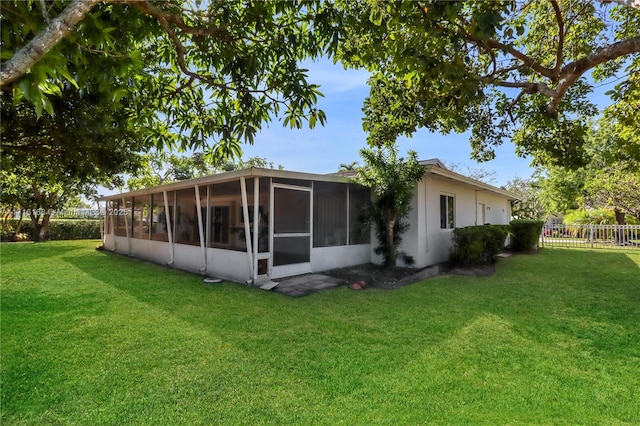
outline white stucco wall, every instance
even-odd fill
[[[312,272],[321,272],[333,269],[356,265],[371,262],[370,254],[371,248],[371,244],[364,244],[362,245],[338,246],[315,248],[311,248],[311,268]]]
[[[124,255],[130,255],[137,258],[150,261],[158,264],[167,265],[171,259],[170,247],[168,242],[157,241],[123,237],[107,234],[103,241],[106,249]],[[198,269],[202,267],[200,259],[202,258],[199,246],[191,246],[179,244],[175,244],[174,249],[174,264],[170,266],[189,271],[198,273]]]
[[[485,222],[482,223],[479,217],[477,225],[485,224],[483,223],[498,224],[508,224],[511,217],[511,206],[510,201],[500,196],[483,191],[479,191],[477,194],[478,203],[485,204]]]
[[[245,283],[251,276],[249,260],[246,251],[237,251],[212,248],[207,248],[207,274],[240,283]]]
[[[202,254],[201,246],[188,245],[186,244],[174,244],[174,260],[173,267],[195,273],[203,274],[204,270],[201,271],[205,266]],[[163,243],[168,247],[169,243]]]
[[[412,210],[408,218],[411,225],[404,235],[400,249],[413,257],[415,262],[414,266],[419,268],[443,262],[448,259],[450,249],[452,245],[451,239],[452,229],[440,229],[440,195],[447,195],[454,196],[455,202],[454,215],[455,227],[462,227],[485,223],[500,224],[508,224],[511,216],[510,201],[505,197],[465,185],[453,180],[427,175],[417,185],[412,202]],[[478,208],[478,204],[484,204],[484,223]],[[383,260],[372,252],[372,261],[379,263]]]
[[[202,269],[204,265],[201,247],[182,244],[174,244],[174,262],[170,265],[171,256],[169,243],[130,238],[131,249],[129,253],[129,239],[125,237],[119,237],[108,233],[102,241],[106,249],[120,254],[127,255],[198,274],[205,274],[240,283],[244,283],[251,278],[251,272],[249,258],[245,251],[240,251],[211,248],[206,248],[206,270]],[[370,262],[371,244],[343,246],[316,248],[311,249],[311,272],[320,272]]]
[[[424,256],[426,252],[426,239],[420,231],[426,229],[426,223],[427,217],[425,213],[425,192],[419,189],[424,186],[423,181],[420,181],[414,190],[414,195],[411,202],[411,210],[406,221],[411,224],[409,228],[403,235],[401,246],[398,249],[413,257],[415,262],[415,266],[419,267],[424,266]],[[398,266],[406,266],[402,259],[398,259]]]
[[[146,240],[134,238],[131,238],[131,256],[160,264],[167,264],[170,260],[169,243],[158,241]]]
[[[105,234],[103,238],[103,245],[105,249],[112,251],[115,249],[115,245],[116,243],[115,238],[116,238],[114,234]]]

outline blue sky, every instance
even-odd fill
[[[256,136],[254,145],[242,145],[244,159],[256,156],[263,157],[276,165],[281,165],[287,170],[325,174],[337,171],[341,163],[361,162],[359,155],[360,149],[366,146],[366,134],[362,129],[362,104],[369,92],[367,84],[368,73],[363,70],[344,70],[341,64],[335,65],[329,58],[314,62],[306,61],[303,66],[309,69],[309,81],[320,85],[324,97],[320,98],[318,107],[326,112],[327,118],[325,126],[318,125],[313,129],[304,128],[299,130],[283,127],[281,121],[275,120],[268,124]],[[469,142],[469,133],[443,135],[420,130],[411,138],[399,138],[398,143],[401,155],[406,155],[408,150],[415,150],[421,160],[433,158],[438,158],[447,164],[456,164],[458,173],[467,174],[468,168],[495,172],[491,185],[502,186],[515,177],[529,178],[533,172],[530,159],[517,157],[514,145],[508,141],[496,149],[496,159],[481,164],[471,159],[471,148]],[[592,94],[592,100],[600,107],[606,106],[611,100],[603,93],[611,88],[613,84],[605,83]],[[101,195],[118,192],[100,187]]]
[[[256,137],[254,146],[243,145],[245,158],[256,156],[264,157],[278,165],[283,165],[285,169],[318,173],[328,173],[336,171],[341,163],[361,162],[358,151],[366,145],[366,134],[362,129],[362,104],[369,92],[367,84],[368,73],[363,70],[344,70],[341,64],[335,65],[329,60],[304,63],[309,70],[309,81],[321,85],[321,91],[325,96],[319,100],[319,108],[323,109],[327,116],[327,124],[311,129],[294,130],[282,127],[280,122],[274,121]],[[402,156],[409,150],[416,150],[420,159],[438,158],[448,164],[455,163],[460,166],[459,172],[465,173],[468,167],[496,171],[496,184],[502,185],[515,176],[528,177],[533,171],[529,166],[530,160],[518,158],[515,154],[515,147],[509,142],[498,148],[496,159],[486,163],[479,163],[471,159],[471,150],[468,134],[454,134],[444,135],[420,130],[411,138],[399,138],[398,144]]]
[[[303,66],[309,69],[309,81],[321,85],[321,91],[326,97],[320,98],[319,107],[327,114],[327,124],[311,129],[295,130],[283,127],[279,121],[273,121],[258,134],[253,146],[243,145],[244,159],[255,156],[263,157],[277,165],[282,165],[287,170],[321,173],[335,172],[341,163],[359,161],[359,150],[366,146],[366,134],[362,129],[362,104],[368,93],[367,79],[368,73],[362,70],[344,70],[341,64],[334,65],[330,59],[316,62],[306,62]],[[478,163],[472,159],[468,133],[443,135],[420,130],[411,138],[402,138],[397,142],[402,155],[411,149],[416,150],[420,159],[438,158],[448,164],[454,163],[460,166],[458,172],[465,174],[468,168],[495,171],[494,185],[503,185],[516,176],[525,178],[531,176],[533,170],[530,166],[531,159],[519,158],[515,153],[515,147],[509,140],[496,149],[496,158],[490,162]],[[592,96],[597,104],[605,105],[606,98],[600,94]],[[604,87],[599,92],[603,92],[610,87]]]

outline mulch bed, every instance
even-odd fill
[[[396,288],[398,282],[402,279],[418,272],[419,270],[411,268],[383,268],[378,265],[368,263],[326,272],[327,275],[342,279],[351,285],[355,283],[360,283],[364,281],[364,287],[389,288],[391,287]]]
[[[370,263],[350,267],[338,269],[326,272],[327,275],[342,279],[347,282],[350,288],[357,290],[368,288],[393,289],[401,287],[423,279],[419,274],[429,268],[418,269],[397,267],[389,269]],[[484,277],[494,275],[496,271],[496,265],[492,264],[463,268],[449,268],[444,264],[439,266],[439,271],[438,275],[445,274],[449,274],[480,277]],[[540,252],[540,249],[536,249],[524,254],[536,254]],[[504,251],[505,256],[519,254],[523,254]],[[415,280],[409,279],[413,275],[417,275]]]

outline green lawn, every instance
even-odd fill
[[[151,424],[420,424],[424,423],[505,424],[537,423],[606,424],[640,424],[640,252],[545,249],[538,255],[526,255],[500,260],[496,276],[484,278],[443,276],[392,291],[374,290],[356,292],[343,287],[298,299],[235,284],[203,285],[201,278],[94,249],[97,241],[1,244],[1,424]]]

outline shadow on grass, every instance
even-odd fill
[[[125,292],[142,303],[149,304],[175,317],[198,326],[210,324],[213,320],[225,317],[250,320],[246,324],[251,324],[262,315],[272,317],[288,306],[288,297],[235,283],[224,282],[215,284],[204,284],[202,276],[110,252],[97,252],[84,255],[66,256],[63,259],[88,275],[109,286]]]
[[[93,278],[200,330],[221,338],[239,351],[243,366],[258,365],[272,377],[288,377],[292,374],[303,376],[303,382],[313,384],[320,399],[336,394],[349,393],[349,389],[366,388],[367,380],[383,371],[387,374],[404,367],[420,348],[443,341],[479,313],[474,309],[459,313],[452,317],[449,312],[434,310],[432,306],[422,304],[434,298],[427,286],[413,287],[407,291],[384,292],[380,291],[354,292],[342,287],[301,298],[296,298],[230,283],[203,285],[202,277],[107,252],[78,256],[65,256],[64,260]],[[438,294],[437,299],[446,300],[446,295]]]
[[[554,330],[572,332],[571,322],[579,323],[581,318],[629,327],[638,319],[640,301],[640,281],[639,266],[626,253],[565,249],[545,250],[538,255],[517,257],[499,262],[497,276],[485,278],[446,276],[429,280],[390,292],[365,291],[358,295],[340,288],[296,300],[272,293],[231,283],[204,285],[200,276],[107,252],[68,256],[63,259],[94,278],[166,313],[199,327],[210,328],[213,323],[225,322],[243,332],[275,332],[282,328],[298,329],[324,327],[327,331],[349,329],[356,334],[385,328],[401,337],[412,332],[411,327],[424,327],[431,331],[430,341],[439,340],[482,315],[489,314],[501,317],[539,341],[545,341],[546,334]],[[606,333],[594,343],[599,347],[605,344]]]
[[[526,316],[534,310],[541,312],[569,309],[590,316],[595,307],[599,316],[609,312],[614,319],[623,312],[632,313],[634,306],[640,306],[640,266],[629,257],[632,253],[595,251],[572,249],[545,249],[537,256],[524,255],[498,263],[498,275],[494,278],[457,277],[451,276],[426,281],[429,290],[422,289],[418,292],[422,297],[425,292],[434,300],[459,297],[458,303],[466,304],[470,317],[487,312],[516,320],[521,313]],[[345,295],[344,289],[336,289],[296,301],[290,300],[280,295],[232,283],[204,285],[200,276],[144,261],[108,252],[97,252],[84,255],[64,256],[65,261],[104,283],[126,292],[141,302],[153,304],[170,314],[186,319],[193,318],[194,313],[201,311],[206,317],[214,307],[217,313],[234,313],[241,316],[250,308],[251,319],[262,316],[279,317],[284,323],[288,323],[286,315],[302,307],[306,308],[310,317],[330,308],[325,304],[330,303],[336,308],[351,309],[352,294]],[[396,290],[387,295],[365,291],[365,297],[374,305],[359,307],[356,312],[385,308],[377,304],[387,301],[404,300],[404,291]],[[429,306],[421,306],[408,301],[410,310]],[[234,310],[234,304],[242,305],[242,309]],[[413,284],[408,291],[421,284]]]
[[[44,260],[62,255],[79,250],[77,241],[51,241],[47,242],[19,242],[15,243],[9,242],[0,242],[0,261],[3,263],[11,263],[13,264],[30,262],[36,260]],[[96,240],[96,246],[100,244],[100,240]]]
[[[442,276],[392,291],[353,291],[341,288],[297,299],[234,284],[205,285],[198,276],[106,252],[98,252],[78,246],[78,251],[55,258],[65,276],[56,276],[50,286],[65,292],[60,299],[38,295],[38,301],[57,314],[58,327],[49,327],[50,319],[38,313],[29,317],[34,322],[47,322],[35,339],[22,315],[30,302],[26,291],[17,285],[24,303],[14,307],[25,341],[39,343],[56,329],[65,339],[69,320],[82,331],[77,345],[109,367],[112,359],[99,354],[108,347],[130,366],[138,366],[138,358],[149,357],[141,378],[165,374],[167,387],[140,386],[133,382],[135,401],[147,399],[149,393],[164,397],[175,389],[175,381],[185,379],[178,389],[191,397],[178,400],[181,407],[201,414],[216,413],[230,424],[255,423],[269,419],[281,424],[343,423],[553,423],[559,419],[581,423],[601,423],[608,418],[632,423],[638,405],[630,401],[638,388],[640,259],[626,253],[546,249],[536,256],[519,256],[501,261],[493,277]],[[125,406],[111,403],[108,394],[101,400],[120,416]],[[85,299],[86,309],[79,309],[75,294]],[[128,381],[128,368],[117,378]],[[122,385],[110,381],[101,389]],[[15,393],[17,402],[29,392]],[[65,309],[69,310],[69,318],[60,318]]]

